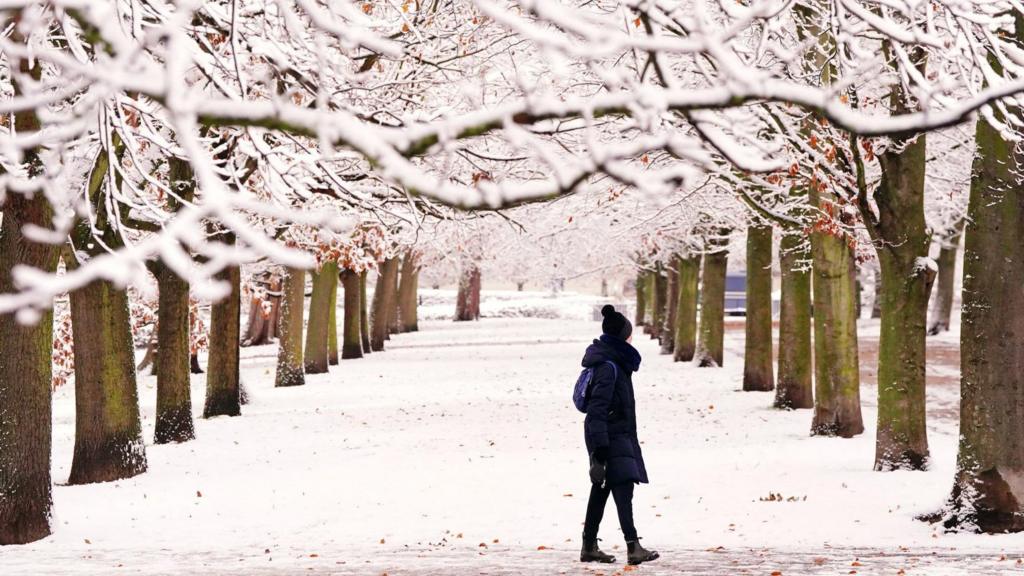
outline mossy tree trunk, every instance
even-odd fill
[[[415,255],[412,251],[408,251],[403,260],[400,277],[398,297],[399,329],[403,332],[412,332],[418,330],[418,279],[419,271]]]
[[[639,328],[645,326],[646,320],[646,293],[645,289],[646,279],[646,275],[645,271],[641,270],[637,272],[635,288],[636,292],[636,308],[634,318],[634,328]]]
[[[331,299],[331,292],[336,291],[338,271],[336,262],[329,262],[323,264],[320,270],[313,272],[312,277],[312,290],[305,344],[304,359],[305,373],[310,374],[327,373],[329,365],[329,327]]]
[[[678,272],[675,259],[666,267],[667,279],[667,298],[665,304],[664,322],[661,332],[661,354],[673,354],[675,345],[676,324],[676,320],[678,305]]]
[[[361,336],[361,283],[360,274],[348,269],[341,271],[340,277],[344,295],[344,309],[343,332],[341,355],[343,359],[363,358],[363,348]]]
[[[812,374],[813,368],[812,342],[810,250],[808,240],[798,231],[786,231],[780,241],[781,298],[779,324],[778,381],[774,406],[781,409],[809,409],[814,407]]]
[[[303,319],[305,287],[305,271],[297,268],[287,268],[282,281],[282,291],[278,330],[279,338],[279,345],[275,381],[275,387],[304,385],[303,340]]]
[[[725,291],[728,253],[724,242],[715,242],[709,246],[710,253],[705,254],[703,261],[704,267],[700,295],[700,321],[695,359],[699,367],[719,367],[723,365],[724,357],[724,325]]]
[[[165,265],[157,262],[150,265],[150,269],[156,277],[159,291],[158,308],[158,349],[155,361],[155,373],[157,377],[157,404],[154,442],[158,444],[189,441],[194,438],[190,381],[189,283],[179,277]]]
[[[82,484],[111,481],[131,477],[145,472],[147,467],[144,443],[142,438],[127,292],[104,281],[95,281],[70,294],[75,371],[76,431],[72,465],[68,484]]]
[[[965,239],[961,349],[960,439],[955,480],[945,521],[946,528],[995,533],[1024,531],[1024,369],[1024,265],[1024,194],[1020,185],[1024,159],[1019,144],[1004,139],[1000,131],[982,117],[977,121],[975,155]],[[1016,32],[1018,41],[1024,37],[1024,24],[1018,14]],[[1002,115],[994,109],[992,113],[1003,123]]]
[[[862,190],[860,206],[863,218],[875,244],[882,275],[881,298],[881,322],[878,357],[878,420],[874,469],[882,471],[899,469],[920,470],[927,467],[929,452],[927,439],[925,381],[927,307],[934,274],[928,259],[930,236],[925,224],[924,203],[926,152],[926,137],[922,135],[910,141],[894,140],[895,151],[887,151],[879,157],[883,175],[873,196],[878,212],[876,217]]]
[[[936,284],[933,296],[928,331],[928,335],[936,335],[949,330],[955,293],[955,289],[957,258],[963,227],[965,223],[965,219],[960,219],[952,229],[941,239],[940,250],[937,262],[938,268]]]
[[[0,316],[0,407],[0,481],[0,544],[20,544],[42,539],[50,534],[51,495],[51,409],[53,314],[47,309],[34,324],[20,324],[11,313]],[[34,243],[23,236],[22,228],[30,224],[47,228],[51,226],[52,210],[42,194],[29,199],[17,193],[8,193],[0,220],[0,294],[16,292],[11,275],[14,267],[23,265],[51,272],[56,270],[60,246]]]
[[[701,258],[697,256],[678,256],[676,262],[678,291],[674,345],[674,361],[681,362],[688,362],[693,360],[696,347],[698,295]]]
[[[812,426],[812,435],[851,437],[862,433],[864,429],[860,405],[859,368],[855,298],[855,269],[853,255],[843,233],[815,230],[811,237],[812,253],[813,312],[815,375],[815,410]],[[825,212],[837,213],[835,199],[829,191],[820,191],[812,185],[811,204]]]
[[[230,266],[218,274],[218,279],[230,285],[230,293],[221,300],[212,304],[211,311],[208,366],[206,382],[206,394],[203,417],[208,418],[219,416],[238,416],[241,412],[241,401],[239,368],[241,291],[240,280],[240,269],[236,266]],[[227,241],[233,242],[233,236],[226,236]]]
[[[394,292],[395,280],[398,270],[398,257],[387,258],[381,265],[376,285],[370,317],[371,329],[371,347],[373,351],[380,351],[384,349],[384,343],[388,336],[392,311],[394,307],[395,296]]]
[[[772,285],[772,227],[768,225],[751,225],[747,231],[746,300],[744,369],[743,391],[769,391],[774,389],[774,383],[772,345],[772,303],[771,299]]]
[[[364,270],[360,275],[360,320],[361,328],[360,332],[364,354],[370,354],[372,351],[370,336],[371,331],[370,327],[369,300],[367,294],[368,271]]]

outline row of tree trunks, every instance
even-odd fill
[[[219,416],[238,416],[241,412],[241,388],[239,371],[241,290],[240,281],[240,269],[236,266],[230,266],[218,274],[218,279],[228,284],[231,292],[223,299],[213,304],[211,310],[210,342],[206,383],[206,396],[203,417],[208,418]],[[228,242],[233,242],[233,236],[224,236]]]
[[[339,273],[344,295],[344,312],[343,331],[341,355],[342,359],[363,358],[363,349],[361,329],[362,291],[361,274],[346,269]]]
[[[382,351],[391,330],[391,323],[396,306],[395,301],[396,296],[395,289],[399,265],[399,257],[392,257],[385,260],[380,267],[376,285],[370,317],[370,346],[373,351]]]
[[[456,308],[455,321],[469,321],[480,320],[480,294],[482,285],[481,272],[478,266],[474,264],[469,264],[462,271],[460,277],[456,299]]]
[[[744,371],[743,382],[743,391],[770,391],[774,389],[774,379],[772,345],[772,239],[773,233],[771,225],[751,225],[747,231],[746,300]]]
[[[724,336],[725,292],[728,256],[727,244],[728,232],[721,230],[720,236],[710,241],[703,259],[703,269],[700,296],[700,319],[696,351],[694,359],[700,367],[722,367],[724,360]]]
[[[320,269],[312,273],[312,294],[310,299],[304,356],[304,364],[305,372],[309,374],[327,373],[329,366],[329,342],[332,329],[330,308],[335,298],[331,295],[337,291],[338,275],[338,266],[336,262],[323,263]]]
[[[275,387],[281,387],[303,385],[305,381],[304,376],[303,349],[303,316],[305,289],[305,270],[288,267],[282,282],[282,291],[279,330],[279,344],[277,366],[275,378]]]
[[[1000,129],[980,116],[976,129],[976,147],[965,237],[961,355],[960,439],[955,480],[945,520],[946,528],[974,530],[991,533],[1024,531],[1024,369],[1024,265],[1024,193],[1020,187],[1024,156],[1018,142],[1006,140]],[[1016,38],[1024,41],[1024,23],[1018,15],[1016,22]],[[998,108],[992,108],[993,117],[1001,124],[1007,122]],[[1016,116],[1021,110],[1010,108]],[[990,63],[1000,65],[992,57]]]
[[[699,282],[701,257],[697,256],[680,256],[676,257],[677,277],[677,290],[676,317],[674,345],[674,361],[681,362],[688,362],[693,360],[696,349],[697,317]]]
[[[779,321],[779,344],[777,374],[777,385],[774,407],[781,409],[809,409],[814,407],[812,374],[813,368],[811,325],[811,269],[809,248],[807,239],[795,231],[785,231],[780,240],[779,254],[781,278],[781,295]]]

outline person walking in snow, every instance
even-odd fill
[[[627,544],[627,561],[632,565],[657,559],[659,554],[641,547],[633,519],[632,501],[635,484],[649,482],[638,438],[632,374],[640,369],[641,355],[631,344],[632,326],[628,319],[609,305],[602,308],[602,335],[587,348],[582,361],[583,366],[592,371],[585,398],[586,417],[584,423],[585,441],[590,461],[591,488],[584,525],[581,561],[611,563],[616,558],[599,550],[597,534],[610,493],[614,498],[620,526]]]

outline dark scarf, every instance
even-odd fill
[[[629,370],[631,372],[638,372],[642,358],[639,352],[628,342],[619,338],[606,334],[601,334],[599,340],[614,349],[620,357],[623,364],[622,368]]]

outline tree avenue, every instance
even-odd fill
[[[331,2],[235,0],[154,4],[145,0],[10,0],[0,3],[0,408],[0,544],[24,544],[48,537],[54,529],[52,461],[54,391],[73,380],[75,427],[68,485],[109,482],[151,472],[142,426],[153,415],[154,444],[190,442],[248,410],[241,347],[270,347],[274,389],[348,378],[352,359],[367,369],[397,354],[376,357],[442,318],[467,335],[487,329],[504,291],[544,293],[552,301],[585,284],[622,311],[676,370],[691,362],[712,378],[732,368],[732,339],[743,337],[742,397],[797,414],[809,442],[850,442],[876,417],[874,461],[856,463],[879,472],[924,470],[931,466],[928,350],[960,338],[959,454],[952,493],[930,518],[952,531],[1024,532],[1024,243],[1021,161],[1024,15],[1016,2],[920,3],[813,0],[759,3],[609,2]],[[862,406],[861,393],[876,383],[878,407]],[[540,296],[518,314],[545,316]],[[153,370],[156,403],[139,391]],[[316,385],[275,393],[306,393]]]

